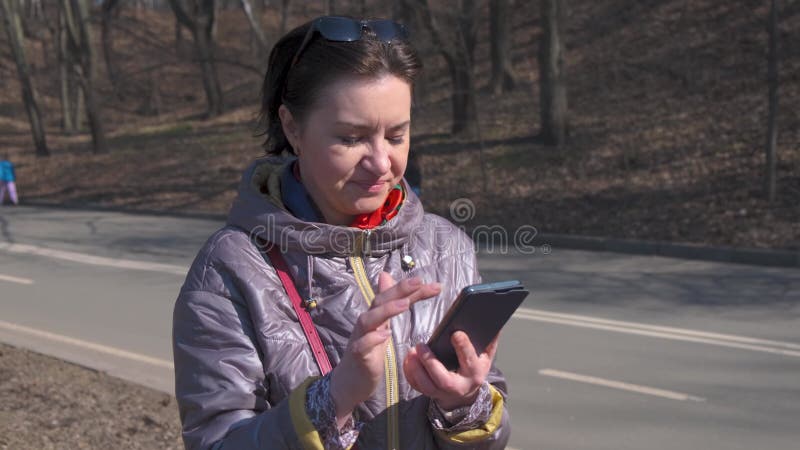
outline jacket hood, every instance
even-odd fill
[[[406,197],[397,215],[385,224],[370,230],[365,230],[316,222],[306,222],[292,215],[283,204],[280,183],[280,174],[294,159],[267,157],[255,160],[245,171],[240,182],[237,196],[233,203],[227,219],[227,223],[245,230],[254,238],[259,238],[279,245],[282,251],[301,251],[307,254],[346,256],[361,252],[364,256],[378,257],[404,246],[411,238],[422,222],[424,212],[419,199],[406,184]]]

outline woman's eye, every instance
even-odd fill
[[[355,137],[348,136],[344,137],[340,137],[340,140],[344,145],[349,146],[353,146],[359,143],[360,139],[359,137]]]
[[[396,145],[402,144],[404,141],[404,135],[399,135],[401,136],[389,137],[388,139],[391,144]]]

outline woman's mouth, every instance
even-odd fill
[[[354,184],[363,190],[370,193],[379,193],[383,190],[385,185],[386,185],[387,181],[381,180],[377,180],[375,181],[353,181]]]

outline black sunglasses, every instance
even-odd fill
[[[339,16],[324,16],[314,20],[309,28],[301,45],[298,49],[292,61],[290,69],[295,66],[303,52],[311,42],[315,32],[319,32],[321,36],[330,41],[347,42],[357,41],[362,38],[364,28],[368,28],[374,32],[378,40],[388,43],[395,39],[404,40],[408,38],[408,30],[401,24],[388,19],[368,20],[360,20]]]

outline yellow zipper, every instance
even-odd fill
[[[394,350],[393,338],[390,336],[387,345],[385,359],[386,398],[387,412],[387,428],[388,450],[399,450],[399,421],[398,412],[399,394],[396,358]],[[368,237],[371,231],[365,229],[365,233],[360,235],[356,248],[357,253],[349,258],[354,271],[356,281],[367,303],[371,305],[375,295],[366,272],[363,260],[364,247],[368,244]]]

